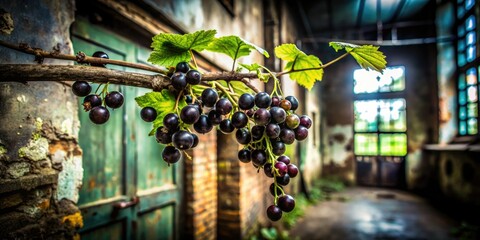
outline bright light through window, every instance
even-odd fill
[[[391,67],[384,70],[383,74],[379,72],[371,70],[359,69],[354,71],[354,93],[364,93],[385,92],[400,91],[404,90],[405,86],[405,72],[404,67]]]

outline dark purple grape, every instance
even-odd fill
[[[248,129],[244,128],[242,128],[237,130],[235,135],[236,137],[237,142],[241,144],[245,145],[251,142],[251,135]]]
[[[276,193],[277,197],[278,196],[282,194],[283,187],[278,185],[276,187],[274,183],[272,183],[269,188],[270,192],[273,195],[271,196],[275,196],[275,191]]]
[[[295,114],[291,114],[287,116],[285,122],[287,127],[291,129],[294,129],[298,127],[300,123],[300,118]]]
[[[313,122],[312,121],[307,115],[302,115],[300,118],[300,125],[303,126],[308,129],[311,127]]]
[[[108,121],[110,114],[107,108],[106,108],[102,106],[97,106],[92,108],[89,114],[89,117],[92,122],[96,124],[103,124]]]
[[[279,156],[285,153],[286,149],[286,147],[284,143],[280,141],[276,141],[272,142],[272,151],[274,155]]]
[[[289,164],[287,165],[288,169],[288,175],[291,177],[289,178],[293,178],[296,177],[299,171],[296,165],[293,164]]]
[[[180,62],[176,65],[175,70],[177,72],[187,73],[188,72],[190,68],[187,62]]]
[[[251,128],[252,139],[255,141],[257,141],[261,139],[265,131],[265,127],[264,126],[260,126],[256,125]]]
[[[199,113],[201,114],[203,113],[203,109],[200,102],[197,100],[196,99],[195,103],[190,104],[190,106],[192,106],[198,109]]]
[[[215,105],[215,108],[217,112],[223,115],[227,115],[228,114],[232,111],[233,107],[231,102],[226,98],[222,98],[218,100]]]
[[[201,73],[199,71],[192,69],[193,70],[189,70],[186,74],[186,79],[187,83],[194,85],[196,85],[200,83],[201,81]]]
[[[306,127],[299,125],[301,126],[299,126],[295,129],[294,130],[295,135],[295,139],[299,141],[302,141],[308,137],[308,129]]]
[[[179,150],[172,146],[167,146],[163,149],[162,154],[162,156],[163,160],[169,164],[171,164],[175,163],[179,161],[181,157],[181,154]]]
[[[233,126],[238,129],[241,128],[245,127],[248,123],[248,119],[247,115],[243,112],[238,111],[240,112],[235,112],[232,116],[231,121]]]
[[[290,158],[288,156],[282,155],[283,156],[279,156],[277,159],[277,161],[282,162],[283,162],[287,165],[290,164]]]
[[[211,131],[213,127],[213,125],[210,121],[206,115],[200,115],[199,119],[193,125],[196,132],[203,134],[207,133]]]
[[[269,123],[271,118],[270,113],[267,109],[263,108],[260,108],[255,111],[254,118],[256,124],[262,126],[264,126]]]
[[[172,142],[172,138],[173,132],[169,131],[166,127],[162,126],[158,127],[160,128],[157,128],[155,135],[157,142],[164,144],[168,144]]]
[[[193,99],[191,95],[185,95],[185,101],[187,104],[191,104],[193,101]]]
[[[266,134],[268,137],[273,139],[278,138],[280,133],[281,129],[279,125],[274,123],[270,123],[266,126],[265,130]]]
[[[292,105],[291,102],[285,99],[283,100],[281,100],[279,106],[280,107],[286,111],[289,111],[290,110]]]
[[[141,118],[146,122],[152,122],[156,119],[157,115],[157,114],[156,110],[152,107],[145,107],[141,109],[140,114]]]
[[[278,107],[280,103],[281,99],[279,96],[274,96],[271,98],[272,102],[270,106],[273,107],[275,106]]]
[[[253,109],[248,109],[250,110],[246,110],[246,113],[249,118],[252,118],[255,112]]]
[[[255,103],[255,97],[252,95],[248,93],[245,93],[241,95],[238,101],[238,105],[240,109],[244,110],[248,110],[254,107]]]
[[[187,83],[186,77],[184,73],[182,72],[176,72],[172,75],[171,79],[171,83],[174,88],[179,91],[184,89],[186,87]]]
[[[284,163],[283,162],[279,162],[277,161],[274,166],[277,171],[278,175],[277,176],[283,177],[286,173],[287,175],[288,170],[288,166]]]
[[[168,129],[174,129],[178,128],[180,123],[178,115],[174,113],[168,113],[163,119],[163,125]]]
[[[96,94],[91,94],[89,95],[88,95],[84,98],[83,105],[85,111],[89,111],[93,108],[102,104],[102,100],[100,96]]]
[[[183,107],[180,114],[180,118],[184,123],[189,124],[193,124],[198,121],[199,117],[200,117],[200,113],[197,107],[196,107],[192,105],[188,105],[184,107]]]
[[[117,91],[110,91],[105,97],[105,104],[109,107],[114,109],[122,106],[124,102],[124,99],[123,94]]]
[[[241,162],[246,163],[250,162],[251,160],[251,154],[250,150],[246,149],[243,149],[238,152],[238,158]]]
[[[290,101],[291,105],[291,109],[290,110],[294,111],[298,108],[299,104],[297,98],[296,98],[293,96],[287,96],[285,99],[289,101]]]
[[[265,151],[260,149],[256,149],[251,152],[251,159],[254,164],[258,166],[263,166],[267,161],[267,155]]]
[[[194,141],[194,137],[188,132],[184,130],[181,130],[173,134],[172,139],[173,145],[177,148],[181,150],[185,150],[191,148],[191,146],[193,146]]]
[[[265,175],[270,178],[273,178],[274,177],[272,169],[272,164],[270,163],[266,163],[263,168],[264,170]]]
[[[218,99],[218,94],[216,90],[212,88],[208,88],[204,90],[203,91],[201,95],[201,99],[204,106],[209,107],[213,107],[217,101]]]
[[[193,133],[191,133],[192,136],[194,140],[192,145],[191,148],[193,148],[197,146],[199,142],[199,139],[197,135]]]
[[[72,87],[72,91],[76,96],[83,97],[87,96],[91,91],[91,85],[85,81],[77,81],[73,83]]]
[[[285,110],[283,108],[277,107],[271,107],[269,111],[271,116],[272,121],[276,123],[283,123],[285,120],[287,115]]]
[[[283,186],[285,186],[289,184],[290,180],[290,176],[288,174],[288,173],[283,176],[280,176],[276,177],[276,179],[277,183]]]
[[[208,113],[208,117],[210,121],[213,125],[219,125],[221,123],[222,119],[222,115],[217,112],[217,111],[213,109],[214,110],[212,110]]]
[[[225,134],[232,133],[235,129],[235,128],[232,124],[230,120],[231,119],[225,119],[220,122],[219,127],[220,131]]]
[[[282,216],[282,211],[278,206],[272,205],[268,207],[266,212],[269,219],[273,221],[278,221]]]
[[[279,136],[282,141],[286,144],[292,144],[295,140],[295,135],[294,131],[290,129],[285,128],[280,131],[280,135]]]
[[[92,57],[100,58],[109,59],[109,58],[108,54],[102,51],[97,51],[92,54]],[[94,63],[90,63],[91,66],[101,67],[105,67],[106,64]]]
[[[285,212],[289,212],[293,210],[295,207],[295,202],[294,198],[289,195],[283,195],[278,198],[277,204],[280,209]]]
[[[272,101],[268,93],[264,92],[261,92],[257,93],[254,99],[255,105],[259,108],[266,108],[270,107]]]

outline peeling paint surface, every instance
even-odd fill
[[[58,200],[64,199],[68,199],[76,203],[78,202],[79,194],[79,190],[82,185],[83,174],[82,161],[81,156],[73,156],[62,161],[62,170],[59,174],[59,179],[58,183],[57,196],[56,196]]]

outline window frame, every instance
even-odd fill
[[[391,68],[402,67],[404,72],[404,89],[399,91],[392,91],[380,92],[380,90],[376,92],[368,93],[355,93],[352,88],[353,96],[352,106],[353,118],[353,152],[356,157],[373,157],[396,158],[404,158],[408,153],[408,134],[407,117],[405,120],[405,131],[380,131],[380,126],[379,115],[377,111],[377,131],[360,131],[355,129],[355,114],[354,103],[357,101],[364,101],[373,100],[380,101],[384,100],[401,99],[405,100],[405,107],[404,105],[405,115],[407,112],[406,89],[407,88],[406,73],[406,68],[402,64],[397,66],[390,66]],[[406,144],[407,150],[405,154],[401,156],[395,155],[382,155],[380,151],[381,148],[380,137],[381,134],[405,134],[406,138]],[[369,133],[377,135],[377,154],[373,155],[357,155],[355,152],[355,134],[369,134]]]
[[[467,0],[456,0],[454,4],[455,25],[453,30],[456,37],[454,42],[455,50],[455,62],[456,66],[455,81],[456,85],[455,87],[456,95],[455,100],[456,107],[455,111],[457,132],[453,142],[470,142],[478,140],[480,136],[480,82],[479,84],[480,76],[480,49],[479,39],[480,35],[479,20],[480,14],[478,14],[480,8],[480,4],[474,1],[474,5],[469,10],[463,11],[463,15],[459,17],[459,6],[463,5],[463,9]],[[464,29],[463,34],[459,35],[460,28],[465,28],[464,24],[465,24],[470,16],[475,16],[475,27],[472,31],[476,39],[474,44],[476,57],[471,61],[467,61],[467,52],[468,46],[466,42],[463,44],[465,45],[462,51],[459,50],[459,45],[460,41],[466,41],[469,31]],[[460,92],[463,91],[467,92],[469,86],[475,86],[477,93],[477,101],[472,103],[477,105],[476,117],[468,117],[468,93],[466,97],[467,101],[461,105]],[[463,75],[466,82],[468,71],[473,68],[475,69],[477,81],[475,84],[469,85],[466,83],[464,89],[460,89],[460,77]],[[476,124],[477,132],[472,134],[468,133],[468,119],[476,119],[477,123]],[[460,67],[459,58],[462,52],[465,54],[465,64]],[[464,106],[466,110],[466,114],[465,119],[462,119],[460,112],[460,107]],[[464,121],[466,125],[465,134],[461,134],[461,122]]]

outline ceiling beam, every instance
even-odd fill
[[[401,12],[403,9],[403,8],[406,4],[407,0],[401,0],[397,6],[397,7],[390,21],[391,22],[395,22],[398,18],[399,17]]]
[[[365,5],[365,1],[367,0],[360,0],[357,16],[356,22],[356,26],[357,28],[361,26],[363,15]]]

